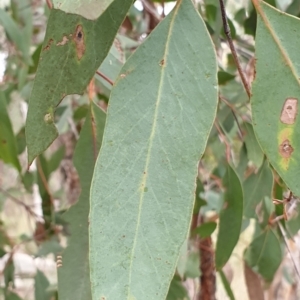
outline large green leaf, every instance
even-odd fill
[[[180,249],[187,236],[194,203],[197,169],[197,163],[204,151],[209,133],[216,113],[217,101],[217,70],[215,53],[204,23],[190,0],[179,0],[173,11],[156,27],[147,39],[126,62],[112,90],[102,148],[96,164],[91,191],[90,230],[90,253],[92,292],[94,299],[165,299],[176,265]]]
[[[245,253],[245,259],[248,265],[251,267],[261,275],[268,281],[271,281],[282,260],[282,253],[280,244],[278,238],[271,228],[267,228],[265,231],[254,239],[247,249]]]
[[[266,196],[271,198],[273,185],[273,175],[271,170],[267,161],[265,161],[263,165],[257,174],[252,174],[247,178],[243,184],[244,196],[244,216],[250,218],[254,218],[256,215],[256,207]]]
[[[7,102],[4,93],[0,91],[0,159],[7,163],[12,165],[19,171],[21,171],[21,167],[18,158],[17,145],[15,136],[13,131],[11,122],[7,112]]]
[[[220,270],[223,267],[230,257],[233,250],[235,246],[238,241],[241,229],[243,212],[243,192],[241,184],[238,176],[233,168],[229,165],[228,165],[226,173],[223,179],[223,184],[226,189],[224,195],[224,205],[223,209],[220,214],[220,219],[219,230],[217,239],[216,252],[215,254],[216,268]]]
[[[300,69],[298,49],[300,48],[300,35],[299,28],[300,24],[299,19],[285,14],[258,0],[254,0],[254,4],[258,13],[258,19],[256,35],[256,78],[252,87],[252,91],[253,95],[251,99],[253,116],[253,126],[259,142],[263,150],[266,154],[270,162],[288,186],[296,195],[300,195],[300,187],[298,175],[300,167],[300,122],[299,114],[297,113],[300,96],[299,80],[300,76]]]
[[[132,0],[115,0],[101,16],[95,21],[88,20],[78,15],[68,14],[59,10],[52,9],[49,19],[45,38],[40,57],[40,60],[29,104],[28,114],[26,124],[26,137],[28,148],[28,162],[30,165],[34,158],[45,150],[53,141],[58,135],[54,120],[55,109],[66,95],[73,94],[82,94],[95,72],[106,56],[110,48],[118,29],[131,5]]]
[[[62,267],[58,268],[58,290],[60,299],[69,300],[74,300],[91,299],[91,292],[90,273],[88,257],[89,250],[88,229],[88,223],[90,187],[96,158],[101,144],[105,120],[105,115],[96,105],[92,104],[87,118],[81,132],[74,156],[74,163],[79,175],[82,192],[78,201],[65,215],[65,219],[70,223],[71,236],[68,241],[68,246],[62,255]]]
[[[68,13],[74,13],[79,14],[84,17],[88,19],[95,19],[100,16],[99,15],[103,13],[114,0],[76,0],[78,1],[70,0],[53,0],[53,7],[64,11]]]

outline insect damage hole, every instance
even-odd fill
[[[288,98],[286,99],[281,112],[281,116],[280,119],[282,123],[290,125],[294,123],[296,119],[298,107],[298,100],[294,98]]]
[[[288,139],[287,139],[282,142],[282,143],[279,147],[279,151],[282,157],[287,158],[289,158],[294,150],[290,143]]]
[[[76,47],[76,51],[78,60],[80,60],[83,56],[85,52],[84,34],[82,25],[78,25],[76,28],[75,32],[73,36],[73,39],[75,43]]]

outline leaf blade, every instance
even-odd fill
[[[241,184],[238,176],[233,168],[228,164],[226,173],[223,180],[223,184],[226,189],[224,196],[224,200],[225,208],[221,211],[220,216],[220,221],[215,256],[216,269],[219,270],[223,267],[230,257],[233,250],[238,240],[241,229],[243,212],[243,192]]]
[[[177,1],[176,9],[164,19],[125,64],[113,88],[109,105],[107,122],[102,146],[95,170],[91,189],[90,232],[91,253],[91,275],[94,298],[119,299],[165,299],[176,264],[181,244],[185,241],[193,208],[198,157],[203,153],[216,111],[217,101],[217,68],[212,44],[203,22],[189,0]],[[184,50],[180,45],[183,37],[187,46]],[[132,86],[138,86],[140,91],[133,90]],[[154,46],[156,51],[150,51]]]
[[[64,251],[62,255],[62,267],[58,268],[58,291],[60,299],[71,300],[91,299],[90,272],[88,257],[89,246],[88,235],[88,224],[89,202],[90,187],[96,156],[100,148],[102,139],[105,122],[105,115],[93,102],[91,105],[83,127],[81,131],[79,140],[74,153],[74,164],[78,172],[82,191],[77,203],[69,209],[65,216],[70,225],[71,236],[68,242],[68,246]]]
[[[297,102],[300,98],[299,79],[300,69],[297,63],[298,58],[296,49],[300,46],[298,29],[299,25],[299,19],[282,13],[263,2],[255,0],[254,4],[258,14],[258,18],[256,40],[256,78],[253,84],[251,102],[253,118],[253,126],[260,145],[274,168],[287,185],[296,195],[300,195],[300,188],[296,175],[300,166],[299,140],[296,137],[300,134],[299,118],[297,115]],[[297,99],[291,106],[291,112],[287,111],[289,99]],[[263,49],[267,45],[268,49]]]
[[[33,88],[30,98],[27,118],[26,123],[26,140],[28,148],[28,164],[30,165],[35,157],[43,152],[53,141],[58,135],[54,120],[55,110],[64,97],[71,94],[82,94],[99,66],[105,58],[113,41],[119,27],[132,3],[132,0],[115,0],[101,16],[95,21],[88,20],[78,15],[68,14],[58,10],[52,9],[49,17],[47,29]],[[53,69],[57,70],[57,75],[53,77]]]

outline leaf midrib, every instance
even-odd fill
[[[164,79],[165,70],[167,65],[167,56],[169,48],[171,33],[174,26],[174,21],[178,12],[182,0],[178,0],[176,4],[172,18],[170,22],[165,48],[163,59],[164,59],[164,64],[162,67],[158,90],[156,105],[154,113],[154,120],[151,131],[149,139],[149,143],[144,170],[145,170],[139,187],[140,193],[140,197],[139,201],[137,221],[132,250],[131,253],[130,260],[129,273],[128,288],[127,292],[126,299],[130,299],[131,292],[130,292],[132,273],[132,264],[136,246],[137,242],[137,237],[140,226],[141,213],[143,204],[144,196],[145,194],[142,187],[145,187],[147,182],[148,177],[148,173],[147,171],[149,166],[153,144],[153,141],[155,136],[157,124],[157,119],[161,100],[161,96]]]

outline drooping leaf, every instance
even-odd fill
[[[53,141],[57,136],[57,130],[54,121],[54,115],[56,108],[65,96],[71,94],[82,94],[84,90],[94,75],[96,70],[105,58],[110,48],[118,29],[122,22],[133,0],[115,0],[96,21],[88,20],[78,15],[68,14],[60,10],[52,9],[49,17],[46,34],[42,50],[40,56],[40,60],[33,88],[30,99],[28,113],[26,123],[26,138],[28,149],[28,162],[30,165],[34,158],[45,150]]]
[[[47,290],[50,284],[48,279],[47,278],[44,274],[44,273],[38,270],[34,279],[35,281],[35,299],[37,299],[50,300],[52,297],[52,293],[48,291]]]
[[[185,300],[189,299],[187,291],[182,284],[182,283],[179,277],[175,275],[171,282],[168,293],[166,299],[167,300]]]
[[[247,178],[243,184],[244,196],[244,216],[248,218],[254,218],[256,215],[256,207],[266,196],[271,198],[273,185],[273,175],[271,170],[267,161],[266,160],[260,169],[257,174],[252,174]]]
[[[246,264],[257,272],[265,279],[268,281],[272,281],[273,277],[281,262],[282,258],[282,253],[280,243],[276,235],[271,228],[266,228],[268,229],[264,231],[254,239],[246,250],[245,255],[244,253]]]
[[[29,36],[24,36],[24,32],[19,28],[17,24],[7,12],[2,9],[0,9],[0,23],[4,28],[5,29],[8,36],[11,40],[22,53],[24,58],[24,60],[27,64],[31,64],[31,59],[29,55],[29,47],[28,43],[30,42],[25,39]],[[26,3],[24,3],[25,5],[26,7]]]
[[[253,129],[252,125],[249,123],[245,122],[244,125],[246,129],[246,135],[244,140],[246,145],[248,159],[254,163],[257,168],[260,168],[263,162],[264,155],[256,139]]]
[[[223,184],[225,188],[223,209],[220,214],[219,230],[217,240],[216,250],[215,257],[216,265],[216,269],[219,270],[223,267],[230,257],[233,250],[235,246],[238,241],[241,229],[243,212],[243,192],[241,184],[238,176],[233,168],[229,164],[227,167],[227,171],[223,179]]]
[[[91,299],[90,274],[88,255],[89,250],[88,231],[89,198],[91,181],[97,154],[100,148],[105,122],[105,114],[93,103],[90,108],[84,125],[81,131],[79,140],[74,155],[74,163],[80,178],[81,189],[81,194],[77,203],[65,214],[65,218],[69,223],[69,228],[71,235],[68,241],[68,246],[62,255],[62,266],[58,270],[58,290],[60,299],[71,300]]]
[[[258,14],[258,19],[256,37],[256,78],[252,87],[252,99],[251,97],[254,130],[261,146],[272,165],[291,191],[297,195],[300,195],[300,188],[298,176],[300,165],[300,142],[299,138],[300,130],[300,119],[297,113],[300,96],[300,89],[299,85],[300,69],[298,54],[297,50],[300,46],[300,35],[298,29],[300,25],[300,21],[296,18],[282,13],[261,1],[253,1]]]
[[[216,111],[217,103],[217,70],[215,56],[211,41],[204,24],[190,0],[179,0],[172,11],[155,29],[124,65],[112,91],[108,111],[108,116],[101,150],[96,165],[91,190],[90,231],[90,253],[92,294],[95,299],[165,299],[176,265],[180,248],[187,236],[194,203],[197,162],[203,153]]]
[[[7,103],[3,92],[0,92],[0,159],[7,163],[12,165],[19,171],[21,171],[21,167],[19,162],[18,155],[16,139],[13,131],[11,122],[7,112]]]
[[[226,276],[222,270],[219,270],[219,272],[221,279],[222,282],[225,290],[230,300],[235,300],[235,298],[232,290],[230,284],[227,279]]]

